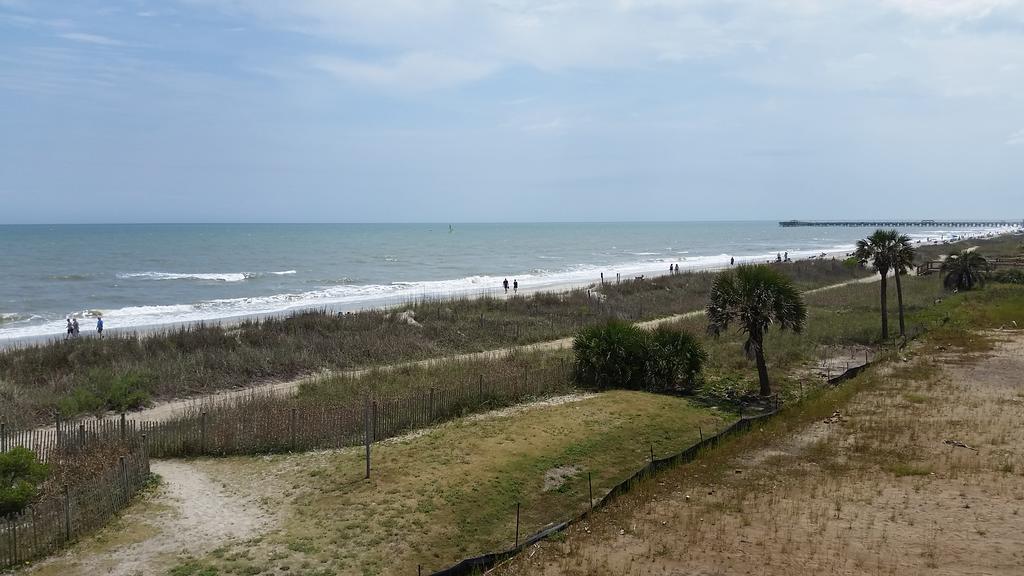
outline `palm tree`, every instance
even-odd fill
[[[905,337],[905,331],[904,308],[901,281],[901,275],[906,274],[907,270],[912,269],[915,255],[915,251],[908,236],[903,234],[895,234],[896,238],[892,243],[890,247],[890,256],[889,260],[893,267],[897,291],[899,324],[900,336]]]
[[[882,329],[883,339],[888,339],[887,278],[889,272],[894,266],[892,259],[893,249],[892,247],[899,235],[895,230],[887,231],[879,229],[867,238],[858,241],[854,256],[858,260],[864,264],[870,264],[880,275],[880,294]]]
[[[708,320],[708,331],[716,337],[726,330],[731,323],[736,322],[741,332],[748,336],[743,348],[748,356],[755,359],[758,371],[761,396],[768,396],[772,393],[764,355],[764,337],[771,325],[778,324],[780,328],[800,332],[806,322],[807,310],[800,293],[788,278],[767,266],[742,266],[719,274],[712,287],[706,312]]]
[[[947,290],[970,290],[984,285],[985,279],[984,273],[990,269],[988,261],[980,254],[973,250],[964,250],[956,254],[952,254],[942,263],[941,272],[944,276],[943,283]]]

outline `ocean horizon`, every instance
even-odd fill
[[[130,330],[280,313],[311,308],[351,310],[392,305],[418,298],[439,298],[504,293],[501,281],[518,282],[521,291],[552,290],[607,280],[668,272],[670,263],[684,270],[717,269],[735,262],[762,262],[787,253],[791,259],[846,255],[872,228],[783,228],[775,221],[697,221],[685,222],[414,223],[372,224],[0,224],[0,242],[5,247],[0,261],[0,342],[61,335],[68,317],[78,318],[84,333],[93,332],[96,317],[102,315],[107,329]],[[940,229],[915,228],[904,230],[915,242],[938,242],[1010,232],[1018,228]]]

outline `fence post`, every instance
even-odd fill
[[[121,440],[124,440],[126,436],[126,416],[123,411],[120,415],[120,436]]]
[[[591,512],[593,511],[594,505],[593,493],[592,480],[592,473],[588,471],[588,477],[589,499],[589,507]]]
[[[149,472],[148,465],[148,438],[146,433],[141,434],[142,452],[142,456],[147,465],[147,473]]]
[[[653,445],[652,443],[650,446],[650,455],[652,467],[653,467],[654,461],[655,459]]]
[[[37,555],[39,551],[38,539],[37,530],[36,513],[35,506],[30,506],[29,509],[31,513],[32,519],[32,552],[33,556]]]
[[[431,424],[434,420],[434,396],[435,390],[433,387],[430,389],[429,400],[429,421]]]
[[[80,422],[79,427],[79,449],[83,449],[85,445],[85,424]]]
[[[295,452],[296,448],[296,423],[297,409],[293,407],[291,410],[290,419],[290,450]]]
[[[704,439],[702,431],[702,427],[699,426],[698,428],[700,436],[700,442],[703,443]]]
[[[515,548],[518,548],[519,544],[520,519],[520,504],[521,503],[517,502],[516,507],[516,518],[515,541]]]
[[[56,440],[57,445],[58,449],[62,444],[61,424],[60,414],[58,410],[55,415]]]
[[[129,495],[129,488],[128,475],[124,456],[120,456],[119,461],[121,470],[123,487],[124,487],[125,501],[127,502]]]
[[[7,452],[7,442],[6,423],[0,423],[0,453]]]
[[[206,451],[207,420],[207,412],[203,411],[201,414],[201,443],[200,452],[205,455]]]
[[[17,526],[12,515],[9,519],[9,532],[11,535],[11,558],[14,566],[18,564],[18,556],[17,533]]]
[[[478,375],[478,386],[479,390],[478,395],[478,400],[481,405],[483,402],[483,377],[482,373]]]
[[[372,421],[371,426],[372,434],[371,441],[375,442],[377,438],[378,426],[378,405],[376,399],[372,403],[372,410],[371,415]]]
[[[370,479],[371,461],[371,443],[370,420],[370,416],[369,412],[370,408],[370,402],[368,396],[364,401],[364,431],[365,453],[365,469],[366,479]]]
[[[70,541],[71,537],[71,522],[70,499],[68,486],[65,484],[63,487],[64,513],[65,525],[65,542]]]

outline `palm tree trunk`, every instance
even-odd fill
[[[883,340],[888,340],[889,333],[888,326],[887,293],[887,271],[880,271],[881,278],[880,283],[880,296],[881,312],[882,332]]]
[[[895,272],[895,279],[897,292],[898,306],[899,330],[900,337],[905,338],[905,330],[904,307],[903,302],[901,282],[900,278],[901,274],[899,268]]]
[[[756,338],[752,336],[754,352],[759,379],[760,389],[760,396],[767,397],[771,395],[771,388],[765,359],[763,351],[762,337],[758,336]]]

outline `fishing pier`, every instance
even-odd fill
[[[877,228],[898,228],[921,227],[944,228],[983,228],[1020,227],[1024,226],[1024,221],[1020,220],[881,220],[855,221],[820,221],[788,220],[779,222],[780,227],[854,227]]]

